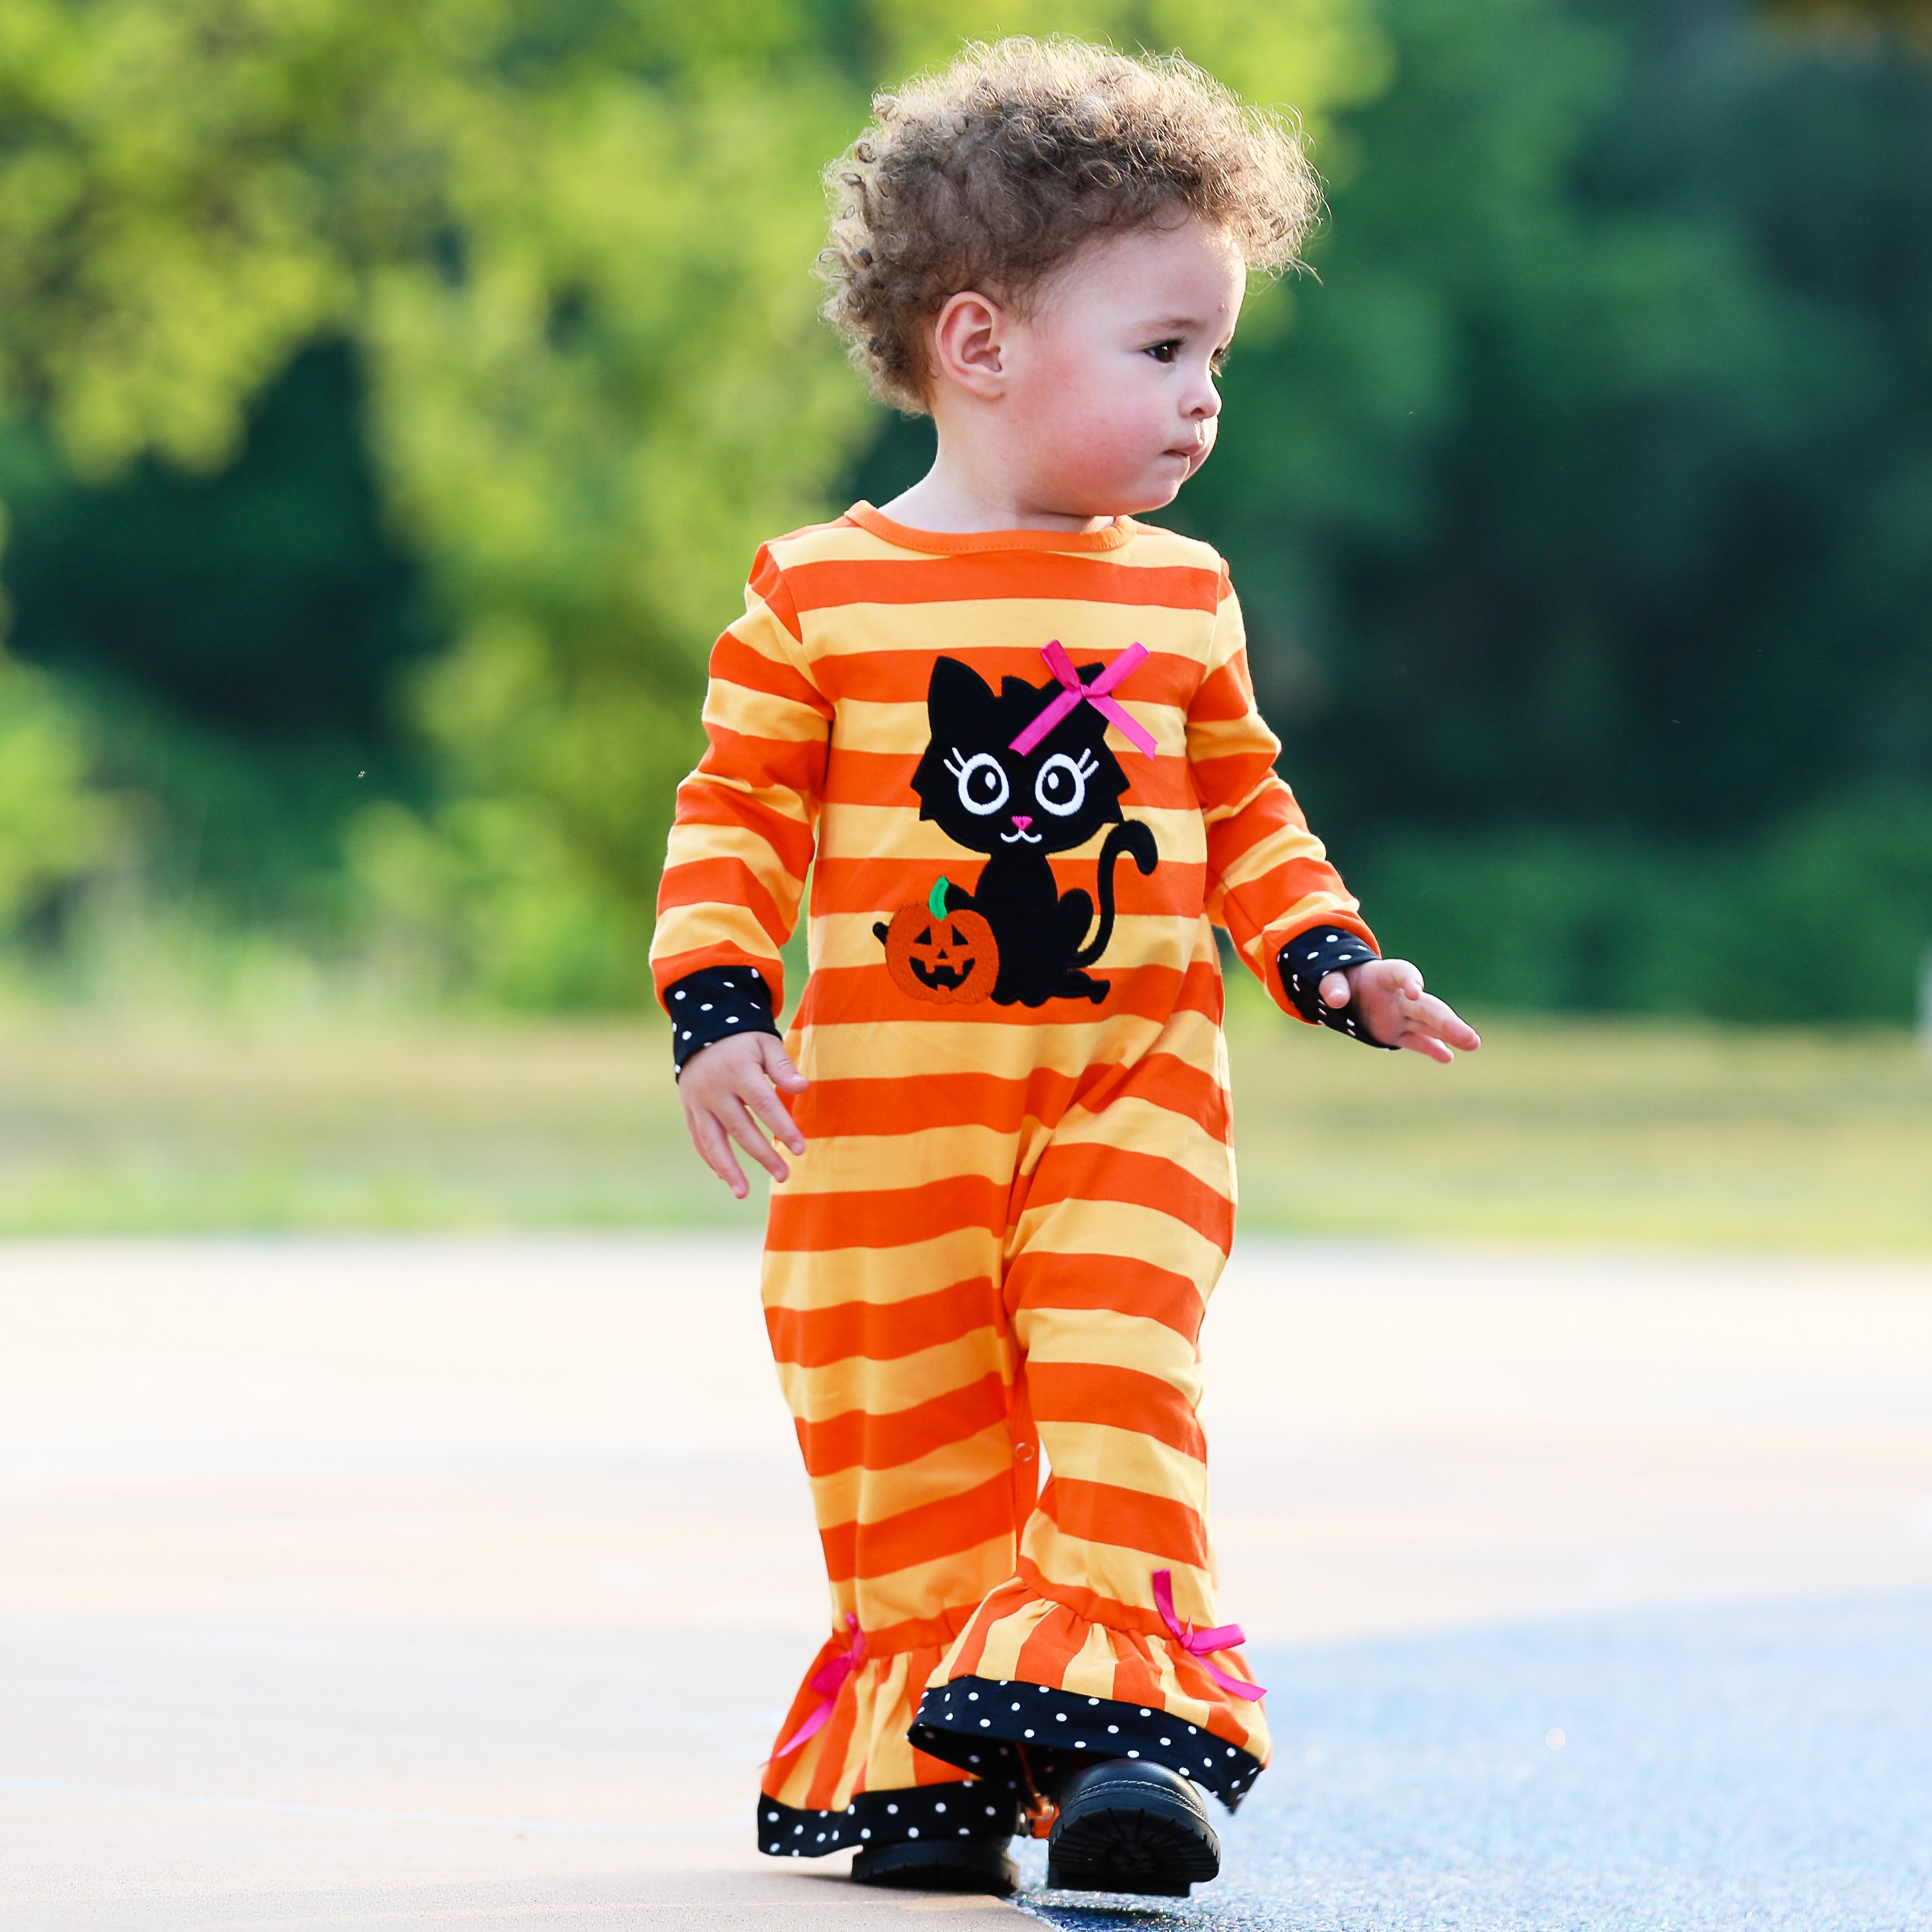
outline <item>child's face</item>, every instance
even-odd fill
[[[1238,252],[1222,231],[1191,218],[1180,226],[1134,231],[1091,242],[1049,282],[1030,317],[1010,321],[1005,344],[1006,406],[1001,411],[1023,491],[1042,512],[1086,517],[1134,514],[1167,505],[1213,449],[1221,402],[1214,380],[1234,334],[1245,290],[1246,271]]]

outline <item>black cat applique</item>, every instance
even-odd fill
[[[1124,820],[1119,801],[1130,780],[1105,739],[1110,716],[1151,754],[1154,741],[1104,694],[1147,655],[1137,646],[1108,670],[1097,664],[1074,668],[1056,644],[1044,653],[1058,678],[1039,686],[1008,676],[998,694],[968,664],[944,656],[934,660],[928,692],[929,742],[912,781],[922,812],[962,847],[988,855],[970,893],[942,878],[925,908],[909,908],[890,924],[877,925],[896,982],[920,997],[964,1004],[987,996],[998,1004],[1036,1006],[1061,998],[1102,1001],[1110,983],[1084,970],[1102,957],[1115,924],[1114,868],[1124,854],[1147,875],[1158,862],[1154,838],[1144,822]],[[1077,849],[1110,825],[1098,860],[1099,915],[1084,890],[1060,892],[1048,855]],[[992,976],[989,994],[975,979],[976,972]]]

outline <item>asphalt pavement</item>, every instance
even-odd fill
[[[826,1618],[802,1474],[764,1349],[750,1240],[680,1241],[585,1239],[42,1243],[0,1249],[0,1920],[8,1932],[390,1927],[854,1927],[939,1916],[964,1929],[1024,1922],[992,1901],[884,1898],[849,1887],[832,1862],[776,1870],[751,1848],[748,1798],[780,1712]],[[1028,1896],[1022,1909],[1056,1924],[1298,1928],[1927,1927],[1932,1714],[1932,1267],[1892,1264],[1257,1243],[1240,1251],[1210,1316],[1207,1350],[1224,1610],[1248,1625],[1280,1744],[1277,1765],[1228,1830],[1225,1878],[1173,1908]]]
[[[1049,1925],[1126,1932],[1901,1932],[1932,1925],[1932,1594],[1588,1616],[1263,1656],[1280,1755],[1224,1836],[1224,1876],[1180,1905],[1034,1894],[1028,1908]]]

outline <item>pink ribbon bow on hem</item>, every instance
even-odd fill
[[[808,1688],[818,1694],[822,1701],[789,1740],[778,1745],[767,1764],[788,1755],[813,1738],[831,1718],[838,1690],[865,1660],[867,1644],[854,1613],[848,1612],[844,1621],[850,1638],[847,1648],[830,1658],[808,1681]]]
[[[1114,686],[1147,660],[1150,653],[1137,640],[1084,685],[1060,641],[1055,639],[1042,648],[1042,656],[1064,688],[1052,698],[1039,716],[1012,740],[1010,748],[1023,755],[1030,753],[1060,721],[1084,702],[1089,702],[1150,759],[1156,755],[1156,742],[1151,733],[1132,718],[1109,694]]]
[[[1212,1661],[1210,1653],[1234,1648],[1245,1643],[1245,1634],[1240,1625],[1219,1626],[1196,1631],[1178,1619],[1174,1608],[1171,1570],[1154,1572],[1152,1580],[1156,1605],[1168,1630],[1184,1650],[1197,1658],[1214,1682],[1229,1694],[1248,1701],[1258,1701],[1266,1695],[1264,1688],[1232,1676]]]

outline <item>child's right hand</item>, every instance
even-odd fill
[[[782,1156],[758,1130],[760,1121],[794,1156],[803,1156],[805,1138],[777,1097],[778,1092],[799,1094],[808,1086],[775,1036],[761,1033],[726,1038],[704,1048],[686,1062],[678,1082],[690,1137],[700,1156],[737,1198],[745,1198],[748,1184],[729,1142],[734,1139],[779,1181],[788,1178],[789,1170]]]

